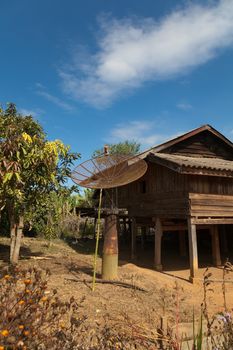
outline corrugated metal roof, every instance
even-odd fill
[[[161,160],[164,164],[164,165],[169,167],[169,163],[173,165],[172,169],[181,172],[185,172],[185,169],[189,168],[198,169],[211,170],[219,172],[233,172],[233,161],[216,158],[193,157],[172,154],[159,153],[151,151],[150,154],[156,160]]]

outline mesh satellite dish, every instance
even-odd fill
[[[130,156],[118,154],[113,154],[111,155],[107,154],[102,156],[88,160],[77,166],[72,172],[71,177],[74,182],[80,186],[93,189],[104,189],[113,188],[125,185],[138,179],[144,175],[147,169],[147,163],[143,160],[136,156]]]
[[[78,185],[87,188],[96,189],[100,189],[98,215],[96,237],[96,245],[94,258],[93,275],[93,280],[92,291],[95,287],[96,273],[96,266],[98,250],[100,230],[100,216],[102,200],[102,189],[113,189],[130,183],[137,180],[144,175],[147,170],[147,163],[142,159],[137,156],[118,154],[109,154],[106,145],[104,155],[85,161],[79,165],[72,171],[71,176],[72,180]],[[109,234],[105,234],[103,258],[106,260],[106,264],[102,263],[102,276],[106,276],[110,279],[117,275],[118,257],[117,236],[116,223],[116,219],[106,225],[109,230]],[[108,246],[110,246],[109,253],[108,255]],[[103,269],[105,265],[107,268]]]

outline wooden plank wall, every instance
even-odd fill
[[[162,217],[185,217],[189,212],[189,206],[188,201],[189,197],[189,193],[219,195],[218,200],[223,196],[233,196],[233,179],[209,176],[188,175],[180,174],[165,167],[151,163],[149,163],[148,171],[143,178],[128,185],[118,188],[118,206],[121,208],[128,208],[131,215],[142,216],[148,216],[159,215]],[[198,200],[204,200],[203,207],[192,207],[192,211],[195,216],[201,214],[205,215],[218,212],[221,217],[226,214],[233,215],[233,210],[229,208],[226,210],[220,207],[226,207],[226,203],[231,202],[226,199],[226,202],[220,201],[216,207],[213,205],[212,211],[205,207],[206,196]],[[145,181],[146,185],[146,193],[141,193],[140,181]]]
[[[214,195],[206,194],[201,194],[191,193],[189,194],[190,204],[190,212],[192,216],[199,217],[233,217],[233,196]]]
[[[231,178],[219,177],[212,176],[190,175],[185,175],[188,177],[188,181],[189,185],[187,190],[190,192],[194,193],[198,193],[226,195],[233,195],[233,179]]]
[[[129,216],[142,217],[153,217],[158,216],[162,218],[183,218],[187,216],[189,212],[188,198],[183,197],[179,199],[175,198],[154,199],[153,201],[144,201],[137,205],[136,202],[128,206]]]
[[[144,200],[148,194],[156,196],[166,193],[171,193],[171,197],[173,196],[172,192],[184,192],[229,195],[233,195],[233,178],[224,178],[211,176],[193,175],[180,174],[160,165],[157,165],[150,163],[146,174],[140,179],[128,185],[120,187],[118,191],[119,193],[119,201],[131,201],[132,196],[138,198],[138,200]],[[146,183],[146,193],[140,193],[140,187],[139,183],[144,180]]]
[[[162,166],[151,163],[149,163],[148,169],[145,175],[140,179],[130,184],[125,186],[119,187],[118,191],[119,205],[124,205],[124,203],[130,204],[132,201],[132,199],[140,202],[145,200],[149,196],[153,198],[163,198],[164,194],[183,191],[188,189],[188,184],[183,182],[187,182],[188,177],[179,174]],[[141,194],[140,190],[140,182],[146,181],[146,192]],[[169,197],[173,197],[172,193]]]

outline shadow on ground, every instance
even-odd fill
[[[95,240],[93,239],[85,238],[76,240],[74,239],[69,238],[64,240],[73,250],[80,254],[89,255],[93,255],[95,250]],[[99,243],[99,252],[102,252],[103,243],[101,238],[100,240]]]
[[[43,253],[41,252],[32,252],[30,248],[29,247],[21,246],[20,251],[20,260],[28,259],[33,256],[43,256]],[[5,263],[9,263],[10,252],[10,248],[9,244],[5,243],[6,244],[1,243],[0,246],[0,261],[2,261]]]
[[[74,277],[78,279],[81,278],[83,278],[83,274],[92,277],[93,275],[93,266],[88,266],[79,262],[78,264],[74,263],[69,263],[65,264],[66,268],[70,274]],[[98,272],[96,275],[96,278],[100,278],[101,276]]]
[[[138,239],[136,246],[136,255],[134,260],[131,259],[130,242],[119,241],[119,265],[122,266],[126,264],[131,263],[143,268],[154,269],[154,241],[148,241],[143,244]],[[178,242],[175,238],[170,240],[164,240],[162,246],[162,260],[163,270],[166,271],[172,272],[189,269],[189,255],[188,244],[186,248],[186,256],[180,256]],[[205,268],[213,266],[211,246],[209,241],[199,241],[198,248],[198,252],[199,268]],[[71,248],[80,254],[88,255],[93,255],[95,250],[95,241],[92,239],[83,239],[76,242],[74,240],[66,241]],[[232,261],[233,257],[230,253],[228,254],[221,254],[222,262],[223,263],[227,260]],[[102,256],[103,241],[100,239],[99,246],[99,256]]]

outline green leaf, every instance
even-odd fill
[[[4,184],[9,181],[10,181],[13,175],[13,172],[9,172],[5,174],[3,178],[3,184]]]
[[[21,178],[18,172],[15,172],[14,174],[16,178],[19,182],[21,182]]]
[[[20,160],[20,152],[18,151],[16,152],[17,160]]]
[[[197,337],[197,350],[201,350],[202,348],[203,332],[203,317],[201,312],[201,314],[200,324],[199,331]]]
[[[23,148],[21,148],[23,153],[25,154],[23,155],[27,155],[27,150],[26,149],[22,147]]]

